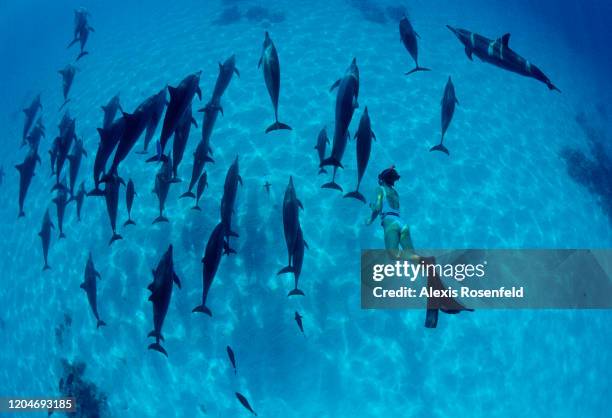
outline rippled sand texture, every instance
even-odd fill
[[[109,247],[110,227],[103,198],[86,198],[80,223],[69,205],[64,228],[67,239],[58,242],[55,229],[49,254],[50,272],[40,273],[43,263],[38,230],[47,206],[56,222],[47,152],[61,116],[55,111],[61,103],[58,74],[40,74],[47,134],[40,146],[42,160],[26,201],[27,218],[16,221],[18,179],[12,166],[23,159],[23,150],[14,149],[19,133],[10,138],[3,191],[0,305],[0,395],[56,395],[62,357],[87,363],[86,376],[107,394],[112,417],[247,416],[233,394],[243,392],[260,417],[487,416],[601,416],[609,377],[610,313],[601,312],[482,312],[442,318],[436,330],[423,328],[424,312],[372,312],[359,309],[359,249],[383,246],[380,226],[364,227],[367,206],[320,187],[330,176],[317,175],[316,135],[324,125],[333,136],[335,94],[327,91],[356,56],[361,78],[359,105],[350,128],[352,134],[366,105],[377,137],[361,190],[370,198],[376,185],[376,173],[394,163],[402,176],[398,185],[404,218],[410,225],[417,248],[482,247],[517,248],[611,246],[610,224],[591,194],[570,179],[559,153],[564,146],[584,147],[584,135],[573,119],[592,83],[565,69],[566,50],[532,22],[516,23],[496,9],[478,15],[454,4],[417,2],[409,10],[420,39],[420,64],[434,71],[403,76],[414,64],[400,43],[396,21],[375,23],[349,2],[271,3],[268,18],[244,15],[254,2],[154,4],[139,10],[133,5],[113,19],[97,4],[89,6],[96,31],[90,38],[90,55],[79,61],[69,107],[89,154],[80,172],[90,190],[102,106],[119,91],[123,108],[129,111],[166,84],[175,85],[186,75],[201,69],[202,106],[212,91],[219,63],[234,53],[242,77],[234,78],[223,98],[224,117],[219,117],[211,141],[216,163],[207,166],[209,183],[201,202],[202,212],[191,211],[192,201],[178,200],[191,174],[191,156],[202,130],[194,128],[179,172],[184,181],[171,187],[165,212],[171,223],[150,225],[159,210],[153,190],[156,167],[133,152],[120,167],[121,177],[134,179],[137,194],[132,212],[136,227],[118,228],[124,239]],[[209,297],[213,318],[191,313],[202,297],[201,258],[208,235],[218,220],[224,175],[237,154],[244,183],[239,189],[235,217],[237,256],[224,257]],[[543,68],[564,93],[549,92],[544,85],[469,59],[444,24],[456,24],[494,38],[506,31],[497,18],[514,30],[511,45]],[[175,290],[163,331],[169,359],[147,348],[153,317],[147,289],[152,270],[170,242],[174,244],[176,269],[184,288]],[[287,299],[294,278],[275,274],[287,261],[281,221],[282,197],[290,174],[305,209],[300,216],[307,249],[300,283],[306,298]],[[263,133],[274,117],[258,62],[265,30],[269,30],[279,53],[282,73],[279,118],[294,130]],[[452,156],[427,151],[439,141],[441,92],[451,75],[460,101],[445,140]],[[80,285],[89,250],[103,279],[98,283],[99,312],[109,326],[98,330]],[[349,192],[356,184],[354,141],[350,141],[336,180]],[[76,53],[58,45],[57,62],[44,64],[58,68]],[[224,350],[229,343],[236,353],[238,373],[235,377]],[[73,319],[59,340],[55,332],[67,313]],[[297,309],[304,317],[305,339],[292,318]],[[19,118],[2,131],[20,133],[23,119]],[[118,226],[127,219],[122,187]],[[266,180],[273,184],[269,197],[262,186]],[[229,6],[238,8],[240,18],[226,11]]]

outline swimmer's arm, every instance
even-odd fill
[[[379,190],[377,194],[376,202],[374,203],[370,203],[370,207],[372,211],[370,218],[366,220],[366,224],[369,225],[373,223],[380,213],[382,209],[382,198],[383,198],[381,190]]]

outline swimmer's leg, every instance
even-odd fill
[[[395,222],[390,222],[384,226],[384,233],[385,247],[393,258],[398,258],[401,256],[400,245],[400,229],[399,225]]]
[[[403,258],[407,258],[414,263],[419,263],[422,258],[415,253],[413,243],[411,237],[410,229],[408,225],[406,225],[401,229],[400,238],[400,244],[402,248],[403,252],[402,254]]]

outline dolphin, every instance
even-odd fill
[[[245,396],[238,392],[235,393],[237,398],[244,408],[245,408],[254,415],[257,416],[256,412],[253,409],[250,405],[248,400],[247,400]]]
[[[166,199],[169,191],[170,185],[172,182],[172,158],[169,157],[166,161],[164,161],[157,174],[155,180],[155,186],[153,192],[157,195],[159,203],[159,210],[160,214],[153,222],[153,224],[160,222],[168,222],[168,219],[163,214]]]
[[[399,26],[400,40],[413,59],[415,63],[415,68],[405,74],[408,75],[418,71],[430,71],[430,69],[418,66],[418,43],[417,38],[421,38],[418,34],[414,29],[412,25],[405,15],[400,21]]]
[[[550,90],[554,90],[561,92],[539,68],[518,54],[509,47],[510,34],[506,33],[495,41],[473,32],[463,29],[457,28],[447,25],[447,28],[456,35],[459,40],[464,46],[467,57],[472,61],[472,55],[476,55],[481,61],[494,65],[498,67],[527,77],[533,78],[547,85]]]
[[[308,247],[306,243],[303,238],[303,234],[302,230],[300,226],[298,226],[298,229],[292,255],[292,265],[284,268],[278,274],[293,272],[294,276],[294,289],[289,292],[288,295],[289,296],[299,295],[304,296],[304,292],[298,288],[298,284],[303,262],[304,253],[304,249]]]
[[[142,151],[137,151],[136,154],[146,154],[147,152],[148,146],[158,126],[166,106],[167,105],[166,94],[167,87],[164,87],[161,91],[148,99],[149,103],[149,118],[147,122],[146,130],[144,140],[144,146]]]
[[[235,253],[235,251],[229,247],[229,238],[232,236],[238,237],[237,233],[231,230],[231,224],[237,192],[238,183],[243,184],[242,179],[239,173],[238,155],[235,160],[228,170],[224,184],[224,192],[222,197],[220,210],[221,222],[224,227],[224,233],[228,245],[225,254]]]
[[[119,94],[117,94],[111,98],[109,102],[105,105],[101,106],[101,108],[104,113],[103,124],[103,128],[108,128],[113,122],[118,111],[124,112],[120,103],[120,99]]]
[[[119,164],[126,158],[144,131],[148,120],[148,104],[146,102],[138,106],[134,113],[130,114],[124,112],[122,118],[125,122],[123,131],[121,136],[110,168],[108,173],[117,173]]]
[[[77,220],[80,221],[81,219],[81,211],[85,196],[87,194],[85,190],[85,183],[81,182],[79,189],[76,195],[74,195],[69,199],[71,200],[75,200],[76,202],[76,208]]]
[[[201,209],[199,206],[199,201],[204,191],[208,184],[207,179],[207,173],[205,170],[200,177],[198,181],[196,197],[196,201],[194,207],[192,207],[193,210],[197,210],[200,211]]]
[[[219,62],[219,73],[213,90],[211,102],[220,103],[220,100],[223,94],[229,85],[234,74],[240,77],[240,73],[236,67],[235,55],[231,55],[223,64]]]
[[[89,13],[85,8],[80,8],[75,10],[74,27],[74,38],[70,43],[67,48],[69,48],[73,45],[78,41],[80,44],[80,52],[76,60],[78,61],[79,59],[88,54],[88,52],[84,50],[86,44],[90,33],[95,31],[93,27],[90,26],[88,22]]]
[[[107,324],[104,321],[100,319],[97,307],[97,279],[101,279],[100,273],[95,269],[91,253],[90,251],[84,273],[84,282],[80,286],[86,293],[89,304],[97,321],[96,329]]]
[[[192,107],[190,103],[177,126],[174,139],[172,155],[173,163],[172,169],[173,173],[173,181],[177,182],[180,181],[177,176],[178,168],[179,165],[182,160],[189,136],[191,127],[192,124],[197,127],[197,123],[192,115]]]
[[[43,271],[50,269],[48,262],[48,253],[51,237],[51,230],[54,226],[50,218],[49,209],[47,209],[44,216],[43,221],[40,232],[37,234],[41,237],[43,251],[44,263]]]
[[[60,139],[61,138],[57,137],[53,140],[50,150],[48,151],[50,156],[51,175],[52,177],[55,173],[55,167],[57,158],[57,154],[59,146]]]
[[[183,115],[191,103],[196,93],[201,101],[201,91],[199,85],[201,70],[193,74],[188,76],[180,82],[179,86],[175,87],[168,86],[170,98],[163,122],[161,135],[159,141],[161,145],[161,153],[163,154],[166,145],[169,139],[175,131]],[[155,156],[146,161],[150,162],[160,160]]]
[[[58,187],[56,197],[51,201],[56,204],[59,232],[59,238],[67,238],[63,231],[63,223],[65,211],[66,206],[70,203],[68,196],[67,188],[65,184],[64,178],[61,183],[61,187]]]
[[[345,198],[350,197],[355,198],[361,201],[365,204],[366,200],[362,193],[359,192],[359,187],[367,166],[369,159],[371,150],[372,138],[376,139],[376,137],[372,130],[367,106],[366,106],[360,120],[358,129],[355,135],[356,141],[356,150],[358,170],[358,178],[356,190],[344,195]]]
[[[174,270],[173,255],[173,247],[170,243],[168,249],[162,257],[156,268],[152,270],[153,276],[153,282],[147,286],[151,293],[148,299],[153,305],[153,317],[154,329],[148,335],[148,337],[155,337],[156,341],[148,346],[148,349],[156,350],[168,357],[168,352],[161,346],[160,341],[164,341],[161,331],[168,309],[172,295],[173,283],[181,289],[181,282]]]
[[[300,315],[296,310],[294,318],[301,332],[304,334],[303,324],[302,320],[303,316]]]
[[[319,164],[324,160],[325,154],[326,145],[330,143],[327,133],[326,128],[323,128],[320,132],[317,139],[317,143],[314,147],[317,151],[319,159]],[[327,173],[327,170],[322,167],[319,170],[319,174],[323,173]]]
[[[234,352],[230,346],[228,345],[226,348],[227,353],[231,364],[234,370],[235,374],[237,373],[235,356]]]
[[[68,97],[77,69],[74,65],[69,64],[61,70],[57,72],[62,76],[63,90],[64,103],[61,105],[59,111],[71,100]]]
[[[117,174],[113,173],[105,178],[105,184],[104,195],[108,214],[112,230],[112,236],[109,242],[109,246],[116,240],[122,239],[122,236],[116,233],[116,221],[118,209],[119,193],[120,186],[121,184],[125,185],[124,180],[120,178]]]
[[[289,130],[293,129],[289,125],[279,122],[278,117],[278,105],[280,89],[280,66],[277,51],[267,31],[266,30],[261,57],[258,64],[258,68],[260,68],[263,62],[263,70],[265,83],[274,108],[275,122],[266,129],[264,133],[268,133],[274,130],[284,129]]]
[[[334,166],[334,171],[332,181],[323,185],[322,188],[327,188],[336,189],[342,191],[342,189],[335,181],[335,175],[338,167],[343,168],[341,160],[344,153],[349,135],[348,130],[354,111],[358,106],[359,82],[359,72],[355,57],[351,63],[342,79],[337,80],[330,89],[330,91],[338,86],[335,109],[335,125],[331,156],[320,162],[320,168],[329,165]]]
[[[135,225],[135,223],[131,218],[131,211],[134,198],[136,194],[134,185],[133,181],[129,178],[126,189],[126,203],[128,214],[128,219],[124,224],[124,226],[131,225]]]
[[[31,181],[35,174],[36,162],[41,163],[40,158],[36,151],[32,149],[30,149],[23,162],[14,166],[19,172],[20,176],[19,189],[19,213],[18,217],[24,217],[25,213],[23,209],[24,203]]]
[[[288,185],[285,191],[283,203],[283,209],[282,213],[283,217],[283,227],[288,256],[288,262],[287,266],[280,270],[277,274],[293,271],[292,268],[292,258],[297,238],[298,230],[300,228],[299,219],[299,208],[303,209],[303,205],[297,197],[292,178],[292,176],[290,176]]]
[[[39,109],[42,110],[42,106],[40,96],[42,95],[38,94],[27,108],[24,108],[23,111],[25,115],[24,127],[22,137],[22,144],[25,144],[27,135],[28,135],[29,131],[33,124]]]
[[[87,153],[83,146],[83,139],[79,140],[77,139],[74,144],[72,148],[72,154],[68,155],[68,159],[70,164],[69,171],[69,188],[70,196],[73,196],[74,190],[79,169],[83,154],[87,157]]]
[[[441,115],[441,140],[439,144],[431,148],[430,151],[440,151],[449,155],[449,151],[443,144],[444,136],[449,126],[453,116],[456,104],[459,104],[455,94],[455,90],[450,75],[449,77],[444,92],[441,107],[442,108]]]
[[[269,197],[270,193],[271,183],[270,184],[267,180],[263,186],[266,191]]]
[[[99,196],[104,196],[104,191],[99,189],[99,185],[102,178],[102,175],[106,169],[106,165],[110,156],[123,135],[126,120],[122,117],[111,124],[109,128],[98,128],[100,139],[97,150],[93,168],[94,185],[94,189],[88,193],[88,195]]]
[[[60,128],[60,135],[58,136],[58,140],[54,149],[56,155],[55,158],[55,166],[56,184],[53,186],[52,191],[62,186],[60,180],[61,173],[70,151],[72,147],[73,142],[76,138],[76,134],[75,119],[68,117],[69,120],[66,125]]]
[[[28,143],[32,149],[38,150],[41,139],[45,136],[45,127],[40,116],[37,121],[26,138],[26,143]]]
[[[197,312],[204,313],[212,317],[212,312],[206,305],[207,298],[223,254],[223,252],[229,250],[229,245],[224,236],[224,225],[220,222],[213,230],[208,240],[202,260],[203,266],[203,271],[202,275],[203,283],[202,304],[195,307],[191,312]]]

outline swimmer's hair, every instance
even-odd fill
[[[400,177],[399,173],[395,170],[395,166],[394,165],[382,171],[378,176],[378,181],[380,185],[384,184],[393,187],[395,182],[400,179]]]

